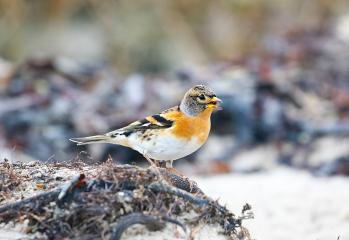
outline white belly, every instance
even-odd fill
[[[136,134],[130,136],[129,141],[130,147],[136,150],[142,154],[146,155],[152,159],[157,160],[174,160],[182,158],[194,152],[200,148],[204,144],[200,144],[197,138],[193,137],[190,141],[184,141],[180,139],[174,138],[167,134],[159,136],[153,136],[150,140],[145,139],[141,140]]]

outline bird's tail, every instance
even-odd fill
[[[77,145],[83,145],[95,143],[110,143],[110,137],[105,135],[96,135],[94,136],[85,137],[79,138],[74,138],[68,139],[71,141],[77,143]]]

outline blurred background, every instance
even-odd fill
[[[0,158],[15,161],[37,160],[50,162],[69,161],[77,158],[88,163],[104,162],[110,155],[118,163],[147,164],[138,153],[122,147],[107,145],[76,146],[67,139],[105,132],[124,126],[130,122],[178,104],[185,91],[195,84],[208,84],[224,102],[223,109],[212,117],[212,132],[206,145],[195,154],[175,163],[178,169],[188,175],[199,175],[210,193],[218,189],[217,179],[208,176],[222,174],[238,188],[246,184],[252,188],[241,192],[240,198],[233,199],[227,204],[240,204],[238,200],[250,202],[255,207],[256,219],[251,228],[259,239],[335,239],[344,232],[349,232],[349,209],[339,209],[341,201],[349,201],[348,191],[342,188],[349,185],[349,152],[349,2],[345,0],[252,0],[180,0],[176,1],[74,0],[0,0]],[[308,222],[302,229],[292,229],[300,235],[290,236],[290,223],[284,220],[286,216],[298,221],[304,218],[293,210],[305,205],[310,208],[301,210]],[[296,200],[306,192],[313,190],[312,198]],[[216,196],[227,197],[230,190],[224,189]],[[332,232],[318,231],[324,227],[331,228]],[[294,190],[291,197],[286,197],[289,188]],[[265,201],[269,195],[274,201]],[[295,205],[289,206],[289,201],[294,201]],[[322,206],[314,205],[319,200]],[[279,231],[270,231],[277,226]],[[266,221],[273,222],[265,227]],[[336,194],[329,194],[331,188]],[[284,204],[274,204],[279,200]]]

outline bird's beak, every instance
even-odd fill
[[[221,103],[222,103],[224,102],[220,99],[216,97],[213,97],[211,100],[210,105],[211,105],[213,106],[215,110],[222,110]]]

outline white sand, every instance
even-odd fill
[[[220,198],[220,203],[226,203],[229,208],[235,213],[239,213],[243,204],[247,202],[251,204],[255,215],[255,219],[245,221],[244,225],[249,229],[253,239],[269,240],[336,240],[339,236],[341,240],[349,240],[349,178],[341,177],[321,178],[313,177],[309,173],[290,169],[278,168],[268,172],[246,175],[234,174],[212,177],[201,177],[196,179],[200,187],[209,195],[216,198]]]

